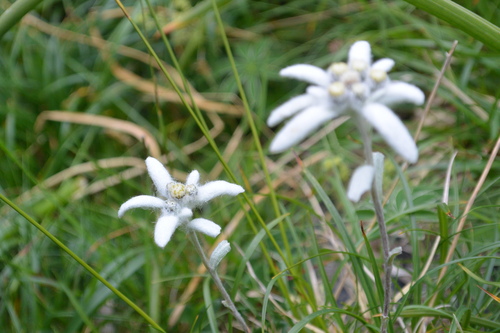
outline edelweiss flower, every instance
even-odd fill
[[[279,132],[271,144],[270,149],[271,153],[279,153],[302,141],[306,136],[326,122],[346,113],[354,113],[374,127],[391,147],[406,160],[413,163],[418,160],[418,150],[406,127],[388,106],[407,102],[419,105],[423,104],[425,98],[423,92],[415,86],[404,82],[390,80],[387,74],[394,65],[394,61],[388,58],[380,59],[372,64],[370,44],[365,41],[358,41],[351,46],[348,56],[348,62],[333,63],[326,71],[315,66],[304,64],[299,64],[284,68],[280,71],[280,75],[308,82],[314,85],[308,87],[305,94],[294,97],[277,108],[273,110],[267,122],[270,127],[275,126],[287,118],[294,116]]]
[[[160,216],[155,227],[154,238],[156,243],[161,247],[165,247],[175,230],[180,227],[197,231],[212,237],[216,237],[220,233],[221,227],[212,221],[202,218],[198,218],[191,220],[193,214],[192,209],[199,206],[216,197],[222,195],[229,195],[234,196],[245,191],[241,186],[223,181],[212,181],[200,186],[199,183],[199,173],[195,170],[191,172],[188,176],[185,184],[175,181],[170,175],[161,162],[149,156],[146,160],[147,170],[157,190],[158,196],[154,196],[142,195],[134,197],[122,204],[118,212],[118,216],[122,217],[124,213],[130,209],[137,208],[151,208],[160,210]]]

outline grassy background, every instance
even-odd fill
[[[156,152],[119,123],[111,130],[113,118],[139,125],[131,132],[140,138],[150,132],[169,170],[181,180],[191,169],[199,169],[203,180],[229,179],[214,150],[154,62],[137,33],[113,1],[81,2],[45,1],[0,40],[0,190],[105,277],[169,332],[231,331],[232,323],[209,279],[198,270],[201,262],[182,232],[177,232],[165,250],[158,249],[151,239],[155,213],[135,210],[118,220],[117,209],[129,196],[153,193],[142,159]],[[465,206],[483,170],[499,132],[500,114],[498,83],[500,56],[465,34],[402,1],[217,1],[219,9],[264,153],[275,132],[264,124],[271,109],[304,90],[305,83],[279,78],[278,70],[293,63],[308,63],[323,67],[344,58],[351,43],[359,39],[371,42],[375,58],[392,57],[396,62],[391,78],[412,81],[429,95],[446,54],[455,39],[459,44],[427,117],[419,140],[420,160],[401,176],[398,161],[386,160],[386,193],[394,179],[400,179],[385,208],[393,246],[402,245],[404,252],[394,263],[409,273],[395,281],[395,293],[412,279],[420,282],[394,307],[410,333],[424,326],[430,331],[493,331],[500,315],[500,304],[479,287],[498,297],[500,284],[499,163],[497,158],[477,198],[460,237],[453,260],[442,282],[437,284],[439,270]],[[366,232],[371,245],[367,247],[358,224],[361,220],[367,229],[373,216],[368,198],[355,206],[347,201],[341,185],[347,183],[351,170],[362,162],[362,145],[352,123],[334,124],[312,136],[313,141],[295,149],[302,163],[291,152],[277,156],[266,154],[266,169],[261,163],[238,87],[210,1],[153,1],[159,23],[169,29],[168,37],[182,72],[192,86],[198,106],[215,145],[259,212],[251,212],[241,198],[220,198],[196,214],[213,220],[224,227],[233,249],[220,266],[221,275],[236,299],[237,306],[253,328],[274,332],[288,331],[300,320],[310,321],[309,331],[377,331],[382,293],[360,265],[371,271],[381,270],[377,228]],[[0,332],[148,332],[146,321],[7,205],[0,206]],[[163,62],[173,64],[145,3],[123,2]],[[456,1],[495,24],[500,25],[500,3],[481,1]],[[439,213],[447,165],[454,150],[458,151],[451,178],[449,215]],[[421,109],[403,108],[396,109],[413,134],[423,114]],[[45,111],[71,111],[72,121],[53,121]],[[424,270],[437,235],[443,236],[429,270]],[[82,114],[110,117],[78,125]],[[278,200],[274,200],[264,173],[267,168]],[[393,154],[378,138],[374,149]],[[262,232],[260,221],[271,227],[270,236]],[[205,238],[207,249],[219,240]],[[394,323],[394,332],[402,331],[401,322]],[[0,11],[11,4],[0,0]],[[361,257],[353,256],[349,242]]]

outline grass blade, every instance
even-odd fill
[[[131,307],[140,315],[150,324],[156,329],[161,332],[166,332],[160,326],[141,309],[133,302],[112,285],[97,272],[59,240],[46,229],[32,218],[20,208],[2,194],[0,192],[0,199],[10,206],[34,226],[40,230],[44,234],[82,266],[91,274]]]
[[[447,22],[453,26],[463,31],[492,48],[500,52],[500,28],[476,14],[470,11],[456,3],[450,0],[404,0],[407,2]]]
[[[19,21],[23,18],[22,17],[32,10],[44,0],[17,0],[6,10],[0,16],[0,40],[3,36],[3,35]]]

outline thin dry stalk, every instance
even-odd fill
[[[451,62],[452,56],[459,41],[455,40],[452,45],[450,51],[446,54],[446,58],[440,72],[437,77],[435,84],[426,104],[424,111],[414,136],[414,141],[417,142],[421,132],[424,122],[424,121],[427,116],[429,112],[433,102],[436,96],[438,88],[441,84],[442,79],[444,78],[444,74]]]
[[[444,263],[448,263],[451,259],[456,248],[461,235],[461,232],[464,226],[469,213],[479,192],[487,177],[493,163],[498,154],[500,147],[500,136],[499,136],[493,148],[489,158],[477,183],[468,201],[464,211],[461,218],[455,231],[455,236],[454,236],[446,257]],[[437,284],[439,284],[445,275],[447,271],[449,266],[443,266],[438,277]],[[429,306],[433,306],[436,300],[437,294],[436,292],[429,302]]]
[[[150,96],[157,96],[159,99],[179,104],[182,102],[178,94],[173,90],[160,86],[133,73],[115,64],[111,66],[112,71],[116,78],[138,90]],[[240,106],[231,105],[212,101],[206,99],[202,96],[198,94],[193,94],[193,98],[194,102],[199,108],[208,112],[214,112],[228,114],[235,116],[241,116],[243,113],[243,108]],[[184,92],[183,96],[189,105],[193,107],[190,96]]]
[[[43,111],[37,118],[35,125],[35,131],[39,132],[43,128],[46,121],[48,120],[52,121],[65,122],[88,125],[101,127],[116,131],[128,133],[136,138],[139,142],[144,142],[145,146],[153,157],[159,158],[161,154],[160,148],[153,135],[148,131],[142,127],[128,121],[116,119],[115,118],[98,115],[84,113],[63,111]]]
[[[214,139],[217,138],[224,128],[224,123],[218,115],[214,113],[207,113],[207,117],[212,121],[213,127],[209,131],[210,137]],[[184,146],[182,150],[186,155],[190,155],[195,152],[200,150],[200,149],[208,144],[208,142],[205,136],[202,136],[201,138],[191,143]]]
[[[451,93],[458,98],[465,104],[483,121],[487,121],[489,117],[488,113],[482,108],[472,99],[450,80],[444,77],[443,77],[442,81],[442,85],[450,90]]]
[[[453,164],[456,156],[458,152],[455,151],[452,156],[448,165],[443,192],[443,197],[442,202],[448,204],[449,192],[450,185],[451,181],[451,176]],[[425,265],[419,275],[418,280],[422,278],[427,272],[433,260],[439,244],[442,237],[437,236],[434,242]],[[410,289],[414,285],[415,281],[411,281],[402,288],[400,292],[395,295],[393,301],[395,303],[399,301]]]
[[[239,148],[244,135],[245,134],[241,126],[238,126],[232,134],[230,139],[226,146],[224,151],[222,155],[224,160],[228,162],[233,155],[235,151]],[[208,179],[215,179],[219,178],[219,176],[223,169],[222,163],[219,160],[216,165],[212,169],[209,174]]]
[[[300,320],[294,317],[290,312],[283,309],[277,301],[275,296],[270,292],[269,297],[270,302],[274,305],[275,309],[279,312],[284,316],[288,317],[290,319],[295,323],[299,322]],[[255,273],[253,267],[249,261],[247,261],[246,266],[249,274],[254,280],[260,288],[260,294],[263,296],[266,292],[266,286],[260,280]],[[324,333],[323,330],[311,324],[306,324],[306,328],[316,333]],[[240,248],[237,248],[240,254],[244,255]]]

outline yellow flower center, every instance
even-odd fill
[[[167,186],[168,191],[173,198],[177,199],[181,199],[187,194],[186,190],[186,186],[184,184],[176,182],[171,182],[173,183],[169,183]]]
[[[376,82],[379,83],[387,79],[387,74],[385,71],[378,69],[372,69],[370,72],[370,78]]]
[[[339,97],[343,95],[345,92],[345,85],[341,82],[335,82],[331,84],[330,85],[328,89],[328,90],[331,96],[335,97]]]
[[[365,70],[368,66],[368,63],[362,60],[353,60],[351,63],[351,68],[359,72],[361,72]]]
[[[185,188],[187,194],[189,195],[193,195],[197,193],[197,189],[196,185],[190,184],[191,185],[186,185]]]
[[[363,83],[356,83],[352,85],[352,88],[351,88],[355,95],[360,96],[358,97],[362,97],[365,95],[366,89],[366,85]]]
[[[334,74],[334,75],[339,76],[346,72],[348,70],[348,66],[346,63],[342,62],[338,62],[336,63],[332,63],[329,68],[329,71]]]

